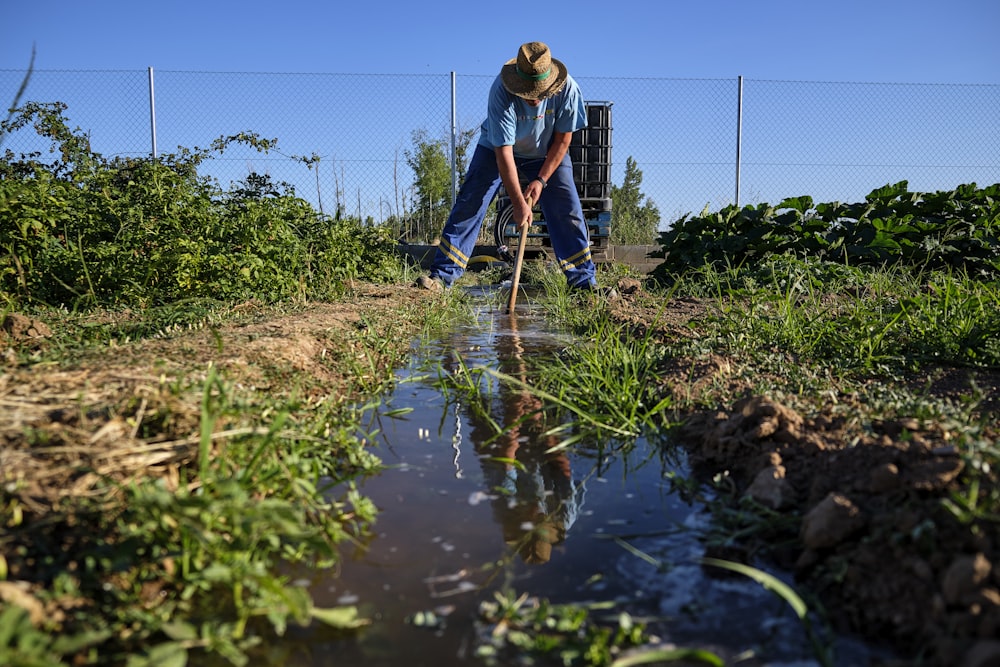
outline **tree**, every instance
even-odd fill
[[[410,216],[410,237],[424,237],[438,233],[443,226],[451,207],[451,184],[450,139],[432,139],[426,129],[412,131],[412,148],[404,151],[406,162],[414,174],[412,209]],[[478,129],[459,131],[456,148],[459,183],[463,180],[467,166],[467,153],[473,136]]]
[[[620,187],[612,184],[611,192],[612,204],[611,243],[623,245],[633,245],[652,244],[656,242],[660,220],[660,212],[654,201],[642,193],[640,189],[643,176],[634,159],[630,155],[626,162],[626,168],[623,182]]]
[[[403,152],[407,163],[415,174],[412,204],[414,214],[419,220],[434,221],[448,205],[450,198],[450,185],[451,179],[448,155],[448,148],[444,141],[430,139],[426,130],[420,129],[412,133],[413,148]]]

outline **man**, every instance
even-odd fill
[[[570,287],[590,291],[596,289],[595,268],[591,256],[589,235],[567,152],[573,132],[587,126],[587,112],[580,89],[562,62],[552,57],[547,44],[529,41],[521,46],[516,57],[505,63],[490,89],[487,118],[481,126],[480,138],[455,204],[447,220],[428,276],[422,276],[416,281],[419,287],[435,290],[450,286],[464,273],[489,206],[502,182],[512,205],[512,220],[520,227],[530,223],[532,215],[529,199],[539,205],[547,225],[553,249]]]

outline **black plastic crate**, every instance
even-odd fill
[[[569,148],[570,158],[573,164],[574,177],[581,200],[609,200],[607,205],[601,204],[592,207],[601,210],[610,210],[612,130],[611,102],[586,102],[588,126],[574,133]]]
[[[585,102],[587,110],[588,122],[586,127],[574,133],[572,144],[587,147],[602,147],[610,149],[612,142],[611,102]]]

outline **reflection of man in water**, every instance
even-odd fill
[[[484,437],[476,437],[483,424],[474,424],[473,437],[484,473],[487,493],[491,494],[494,515],[501,524],[505,542],[516,550],[526,563],[546,563],[551,557],[552,547],[564,541],[568,530],[576,519],[583,497],[583,489],[573,483],[569,459],[564,452],[546,453],[548,449],[557,444],[557,439],[543,434],[551,425],[546,425],[541,411],[542,402],[528,391],[504,384],[500,389],[500,405],[502,412],[496,422],[506,431],[484,445]],[[523,381],[527,377],[523,343],[518,333],[516,318],[510,317],[511,335],[502,337],[497,346],[501,372]]]

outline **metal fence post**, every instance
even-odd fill
[[[149,97],[150,119],[151,143],[151,154],[154,161],[157,157],[156,132],[155,102],[154,83],[154,72],[153,67],[148,67],[148,81]]]
[[[735,205],[738,209],[740,205],[741,171],[741,154],[742,132],[743,89],[743,78],[741,74],[738,78],[737,126],[736,158],[735,163]]]
[[[451,204],[453,208],[457,198],[458,179],[457,132],[456,73],[452,70],[451,75],[451,163]]]

